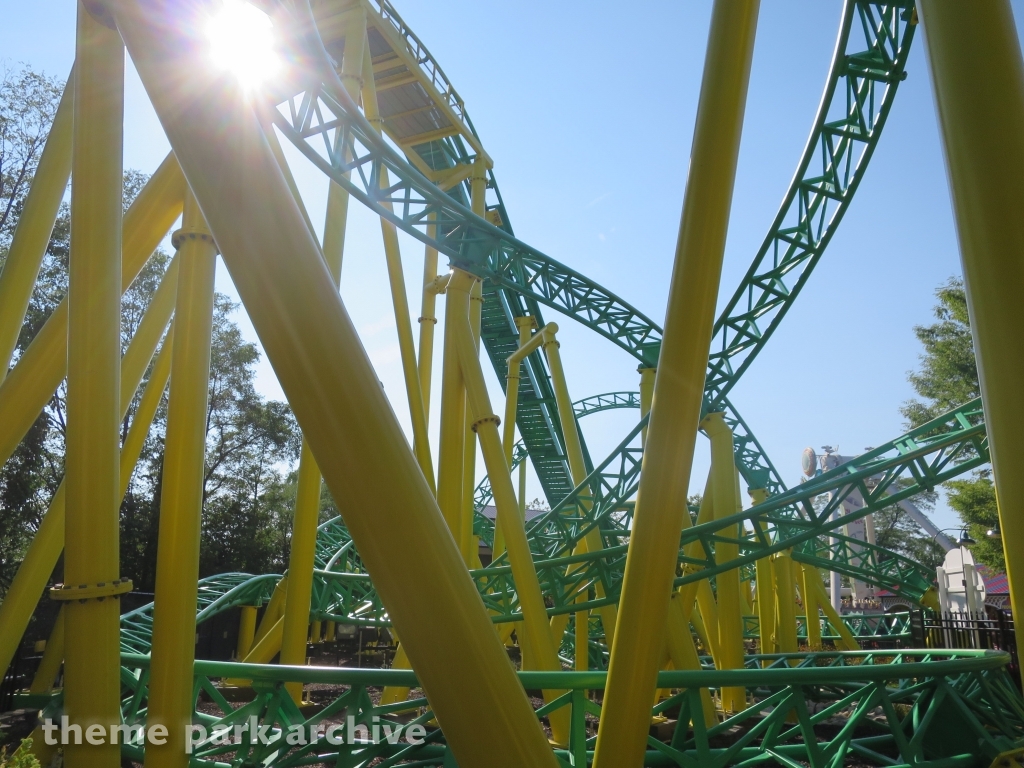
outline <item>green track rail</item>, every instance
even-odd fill
[[[672,694],[652,707],[651,718],[676,720],[648,740],[644,766],[808,765],[823,768],[854,764],[911,765],[927,768],[986,768],[1024,741],[1024,701],[1006,672],[1007,654],[994,652],[918,650],[844,653],[828,652],[748,656],[745,669],[660,672],[657,685]],[[431,724],[433,713],[412,671],[257,665],[200,661],[195,664],[194,691],[209,702],[194,710],[194,722],[204,726],[208,737],[195,745],[190,762],[196,768],[228,768],[239,765],[291,768],[319,764],[386,767],[400,765],[447,768],[454,763],[440,730]],[[520,672],[523,687],[566,692],[535,711],[539,719],[565,708],[571,725],[568,745],[554,749],[561,765],[585,766],[594,757],[593,721],[601,718],[600,696],[593,702],[586,691],[604,691],[606,672]],[[425,743],[332,743],[324,737],[295,744],[286,740],[291,726],[324,731],[349,717],[368,727],[381,722],[390,729],[411,722],[428,726]],[[121,658],[123,687],[122,712],[125,724],[145,725],[150,658],[126,653]],[[700,688],[716,690],[724,686],[743,686],[752,698],[747,708],[707,727],[701,713]],[[326,706],[306,715],[296,707],[283,684],[291,681],[329,686]],[[253,679],[256,697],[241,706],[227,701],[217,687],[218,678]],[[370,692],[388,686],[412,688],[409,700],[381,706]],[[267,741],[223,738],[252,717],[264,730]],[[121,748],[124,759],[143,760],[141,739],[128,738]],[[54,701],[43,715],[57,716],[60,702]],[[831,723],[841,714],[845,723],[838,729]]]

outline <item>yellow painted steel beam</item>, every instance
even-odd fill
[[[1024,404],[1019,393],[1024,374],[1024,351],[1020,343],[1020,297],[1024,287],[1024,222],[1019,213],[1024,200],[1024,65],[1010,2],[999,0],[968,5],[920,0],[918,9],[925,36],[954,212],[986,419],[1011,602],[1015,615],[1024,615],[1024,516],[1016,509],[1024,495],[1024,449],[1019,438],[1024,425]]]
[[[807,564],[800,564],[801,572],[801,594],[806,624],[807,643],[810,650],[822,650],[821,627],[819,615],[818,592],[813,588],[814,580],[821,582],[820,572],[814,567]]]
[[[44,694],[50,692],[64,658],[64,642],[65,638],[64,625],[64,611],[63,606],[58,614],[44,649],[43,655],[29,688],[29,694]]]
[[[62,480],[0,606],[0,667],[7,668],[13,656],[64,547],[65,503],[65,485]],[[124,419],[173,309],[176,292],[178,261],[173,259],[150,302],[121,362],[120,420]],[[155,398],[144,394],[121,450],[120,477],[120,499],[123,497],[159,401],[159,392]],[[160,353],[149,382],[163,378],[158,385],[162,394],[169,369],[169,347],[165,341],[166,354]]]
[[[731,517],[740,511],[740,504],[737,498],[733,435],[721,413],[711,413],[701,422],[701,426],[710,438],[712,462],[711,470],[712,480],[714,517],[719,520]],[[718,619],[719,652],[721,669],[742,669],[744,664],[743,627],[743,609],[740,597],[741,582],[739,569],[734,569],[716,575]],[[728,713],[736,713],[746,708],[746,693],[742,687],[723,687],[721,693],[723,710]],[[716,543],[716,556],[726,560],[736,559],[739,555],[738,543],[722,540]],[[739,525],[730,530],[723,530],[723,535],[737,541],[739,537]]]
[[[650,411],[652,406],[654,393],[654,383],[656,375],[656,368],[648,367],[639,367],[640,379],[640,388],[639,386],[641,418],[645,417]],[[646,446],[647,434],[647,427],[645,426],[641,431],[642,446]]]
[[[413,434],[413,449],[422,472],[432,490],[436,490],[434,478],[433,460],[431,456],[422,389],[420,383],[407,294],[396,227],[391,221],[380,219],[386,262],[394,309],[400,354]],[[362,96],[364,116],[379,133],[383,133],[383,121],[380,117],[373,77],[369,46],[364,43],[363,62],[363,83]],[[387,168],[381,165],[379,183],[381,190],[390,186]],[[384,200],[381,205],[390,210],[391,202]]]
[[[236,659],[242,660],[249,652],[254,644],[258,606],[248,606],[244,605],[240,607],[239,627],[236,648]]]
[[[39,271],[71,172],[73,108],[75,73],[72,68],[37,166],[31,185],[22,206],[0,278],[0,383],[5,378],[22,326]]]
[[[511,466],[515,441],[515,427],[517,415],[521,363],[528,355],[539,349],[546,339],[545,333],[549,336],[557,332],[558,326],[554,323],[550,323],[538,333],[531,337],[531,330],[537,326],[535,318],[531,316],[515,317],[515,322],[519,332],[519,348],[507,358],[506,393],[503,427],[503,449],[507,465]]]
[[[349,199],[347,190],[331,179],[329,186],[322,248],[325,261],[336,282],[340,282],[340,276],[343,258]],[[362,50],[365,40],[365,19],[361,4],[351,10],[351,17],[348,22],[345,47],[342,57],[342,67],[339,76],[350,96],[358,101],[362,84],[361,72],[362,68]]]
[[[498,429],[499,418],[492,411],[471,323],[467,317],[453,329],[464,378],[473,427],[479,437],[481,448],[508,548],[509,560],[522,610],[525,629],[538,668],[547,671],[561,670],[557,645],[549,630],[547,613],[543,595],[530,551],[524,526],[518,517],[518,506],[508,467],[505,461]],[[569,725],[567,709],[560,709],[550,717],[554,741],[561,745],[568,745]],[[448,294],[477,279],[460,270],[455,270]],[[545,700],[550,701],[562,693],[558,691],[544,691]]]
[[[473,421],[471,404],[467,400],[466,407],[463,459],[463,470],[462,507],[458,540],[464,561],[470,569],[480,568],[478,537],[473,532],[475,510],[474,501],[474,492],[476,481],[477,435],[472,426]],[[475,280],[470,288],[469,323],[479,358],[480,331],[482,322],[482,285],[480,280]]]
[[[667,624],[667,640],[670,657],[675,670],[698,670],[702,669],[681,597],[680,592],[674,592],[671,598]],[[708,727],[717,723],[714,704],[708,688],[700,688],[700,695],[704,724]]]
[[[796,618],[796,583],[793,563],[789,550],[773,555],[773,569],[775,577],[776,633],[778,653],[796,653],[798,649]]]
[[[188,757],[182,748],[186,740],[186,728],[191,719],[201,526],[203,501],[207,419],[216,260],[216,246],[193,196],[186,194],[182,226],[172,237],[180,261],[167,415],[157,553],[150,680],[147,724],[163,723],[169,736],[163,745],[149,744],[145,756],[145,768],[188,768]]]
[[[271,624],[265,634],[257,640],[243,661],[245,663],[267,664],[280,652],[282,645],[284,618],[281,617]]]
[[[689,524],[687,493],[720,277],[759,5],[758,0],[715,0],[690,163],[647,440],[619,606],[619,628],[613,645],[594,766],[604,768],[639,765],[645,752],[651,700],[655,687],[681,530]]]
[[[23,438],[66,374],[68,357],[68,301],[65,297],[52,313],[0,387],[0,464],[6,462]],[[162,163],[125,214],[121,242],[121,288],[122,292],[132,283],[181,212],[185,186],[178,164],[172,152]]]
[[[463,766],[556,766],[556,761],[490,621],[488,614],[375,374],[324,263],[239,84],[202,66],[192,53],[188,30],[198,26],[200,7],[128,2],[113,6],[118,25],[169,140],[210,225],[239,294],[334,498],[342,500],[346,525],[397,630],[458,763]],[[232,142],[215,141],[227,131]]]
[[[77,22],[72,174],[67,343],[66,501],[64,575],[66,584],[96,586],[119,582],[119,439],[120,317],[122,229],[124,48],[118,33],[96,20],[80,1]],[[68,720],[84,727],[96,723],[108,728],[120,723],[119,599],[69,600],[65,606],[66,649],[64,707]],[[111,742],[98,745],[68,743],[64,748],[68,768],[118,768],[121,749]]]
[[[446,288],[444,341],[442,364],[442,376],[437,484],[437,502],[454,540],[458,545],[461,527],[465,438],[465,387],[454,334],[454,330],[463,319],[468,318],[470,299],[469,293],[470,281],[463,279],[456,281],[453,275]]]
[[[537,327],[536,319],[530,315],[514,318],[519,332],[519,348],[507,358],[506,391],[502,442],[506,463],[511,468],[513,457],[521,367],[522,360],[538,348],[546,338],[542,332],[531,337],[531,330]],[[497,558],[506,551],[504,535],[496,517],[494,532],[492,558]],[[525,521],[525,469],[527,461],[523,461],[520,466],[519,510],[521,518]],[[552,333],[557,332],[557,324],[551,323],[544,328]]]
[[[542,345],[549,366],[552,385],[555,395],[557,411],[573,483],[577,487],[584,482],[588,474],[585,463],[575,415],[559,351],[559,343],[555,337],[556,328],[549,324],[544,331],[545,340]],[[598,609],[609,647],[613,642],[615,633],[617,611],[615,605],[606,605]],[[585,548],[578,546],[573,554],[581,554],[585,551],[596,552],[604,548],[599,528],[594,527],[585,536]],[[602,600],[605,596],[604,584],[599,581],[595,585],[597,597]]]
[[[761,653],[769,654],[777,652],[777,644],[775,634],[775,624],[777,609],[775,602],[775,576],[771,557],[760,558],[755,562],[756,584],[756,598]],[[763,489],[756,489],[751,492],[752,501],[755,505],[764,501],[767,497],[767,491]],[[759,520],[757,524],[763,533],[765,527]],[[762,666],[768,666],[771,662],[765,661]]]
[[[437,249],[426,245],[424,257],[423,286],[421,304],[421,313],[418,319],[419,327],[419,337],[417,366],[425,419],[429,428],[430,402],[433,367],[434,333],[437,323],[436,312],[437,282],[438,254]],[[435,227],[430,225],[430,236],[435,236]],[[430,214],[432,220],[435,214]]]
[[[253,642],[253,647],[260,642],[273,626],[284,614],[287,591],[288,574],[285,574],[277,583],[257,628]]]
[[[289,555],[289,578],[285,586],[284,618],[280,643],[280,663],[291,665],[305,665],[310,608],[322,485],[322,475],[307,441],[303,439],[298,473],[297,488]],[[322,255],[336,286],[340,285],[340,277],[347,224],[348,191],[332,181],[328,194],[328,206]],[[365,37],[365,20],[360,11],[348,16],[347,41],[342,70],[343,80],[351,95],[358,96],[358,79],[353,82],[353,73],[361,73],[363,44]],[[276,149],[275,154],[303,217],[309,223],[298,192],[280,150]],[[285,685],[294,702],[301,703],[303,685],[292,681]],[[274,132],[271,126],[267,132],[269,137]],[[277,144],[275,135],[271,148]]]
[[[832,605],[821,578],[811,580],[810,588],[816,592],[817,601],[820,608],[839,635],[838,644],[845,650],[852,651],[861,650],[855,637],[845,623],[837,613]]]
[[[321,475],[308,442],[303,440],[299,469],[291,542],[281,647],[281,664],[305,666],[312,591],[313,570],[315,566],[316,539],[321,497]],[[301,703],[303,686],[300,682],[286,683],[288,692],[296,703]]]

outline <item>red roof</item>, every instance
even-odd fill
[[[1001,572],[996,571],[987,565],[979,564],[976,568],[983,578],[986,586],[986,593],[990,595],[997,594],[1001,595],[1009,593],[1008,580],[1006,574]]]

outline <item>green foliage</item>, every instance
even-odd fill
[[[1001,539],[988,539],[987,532],[992,529],[998,529],[998,513],[996,502],[995,488],[987,471],[978,472],[973,479],[951,481],[946,484],[949,495],[950,506],[957,512],[967,527],[970,535],[977,543],[971,546],[971,550],[977,560],[1000,570],[1005,570],[1005,558]]]
[[[5,251],[10,242],[20,210],[35,172],[63,90],[63,83],[24,67],[16,71],[5,68],[0,74],[0,251]]]
[[[974,355],[966,297],[962,278],[952,278],[935,292],[939,301],[934,310],[938,322],[925,326],[916,326],[914,332],[924,349],[920,357],[920,371],[908,373],[908,379],[915,390],[926,402],[911,399],[900,410],[913,428],[979,396],[980,388],[977,366]]]
[[[5,746],[0,749],[0,768],[40,768],[40,764],[37,758],[31,751],[32,739],[27,738],[22,740],[19,746],[13,753],[8,756],[8,748]]]
[[[910,400],[900,410],[911,427],[916,427],[980,395],[980,381],[974,351],[965,288],[961,278],[952,278],[935,292],[938,302],[934,311],[937,322],[930,325],[914,327],[915,334],[923,346],[920,369],[909,374],[909,381],[922,400]],[[986,531],[999,526],[993,485],[987,468],[974,473],[971,478],[952,481],[945,484],[949,504],[958,514],[977,544],[970,547],[977,561],[1001,570],[1005,568],[1002,541],[987,539]]]
[[[876,543],[880,546],[909,558],[931,569],[942,564],[946,552],[935,540],[924,535],[920,527],[898,506],[891,506],[873,514],[876,534]],[[922,507],[921,500],[915,497],[915,505]]]
[[[293,468],[301,445],[298,428],[287,404],[266,400],[254,389],[255,373],[261,354],[255,345],[245,341],[231,317],[238,307],[221,295],[216,296],[207,428],[208,448],[205,476],[201,564],[203,575],[243,569],[255,573],[283,570],[287,559],[295,485]],[[63,475],[66,389],[61,383],[14,455],[0,469],[0,598],[4,595]],[[62,84],[26,69],[0,73],[0,271],[61,94]],[[121,574],[132,579],[138,590],[151,591],[154,585],[167,412],[165,401],[158,411],[121,506]],[[67,293],[70,246],[70,209],[65,203],[59,210],[15,351],[15,364]],[[122,297],[121,348],[126,350],[170,263],[170,256],[158,248]],[[150,177],[140,171],[125,171],[123,204],[126,211]],[[141,386],[122,424],[121,437],[125,437],[136,412]],[[336,515],[329,494],[325,493],[323,515]]]

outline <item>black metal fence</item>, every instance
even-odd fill
[[[1011,658],[1010,669],[1014,680],[1020,684],[1020,670],[1013,616],[1009,610],[1001,610],[990,613],[940,613],[919,610],[911,612],[911,633],[915,647],[956,648],[998,650],[1008,652]]]

